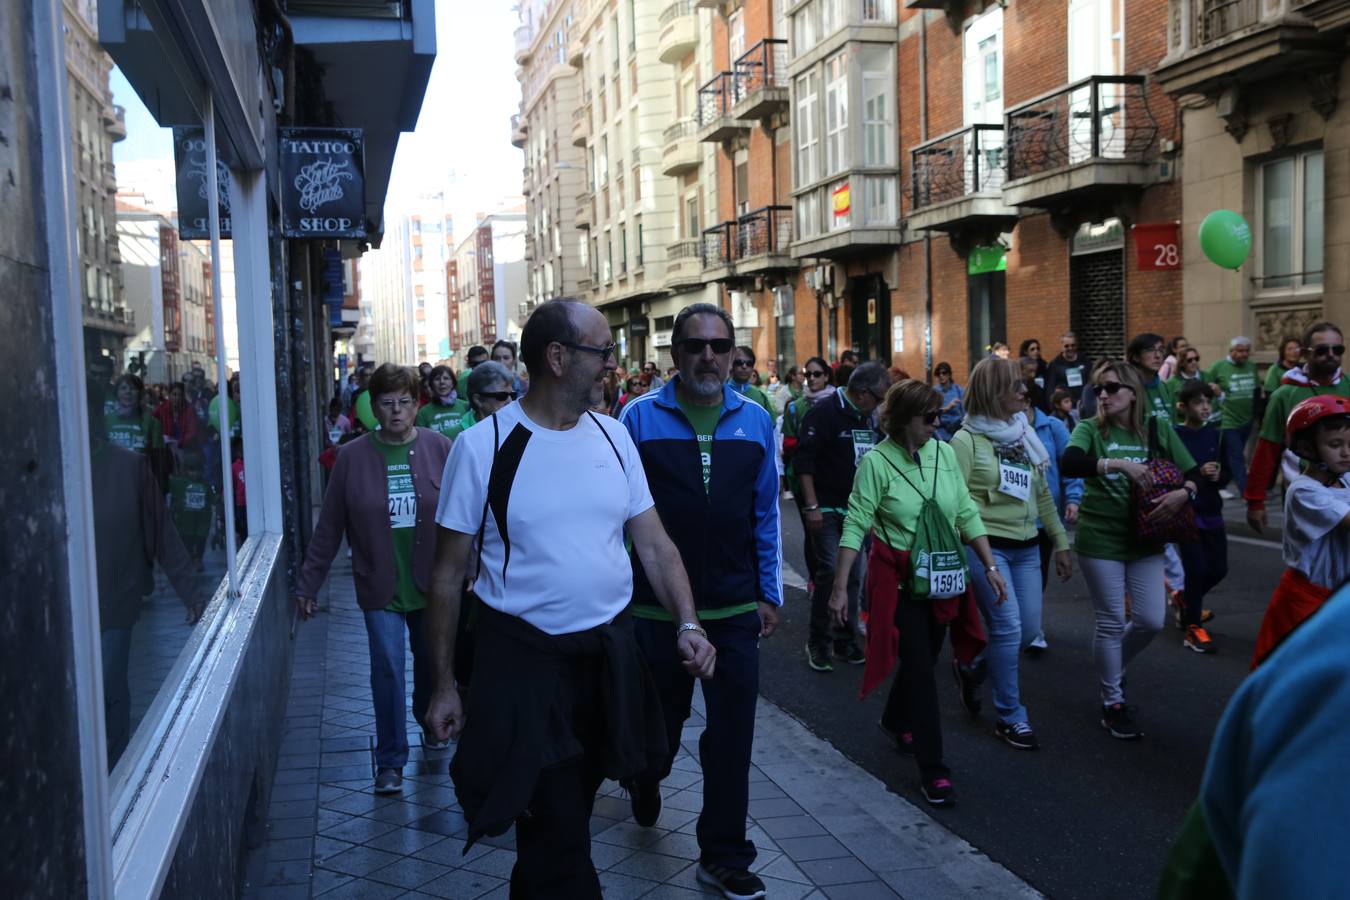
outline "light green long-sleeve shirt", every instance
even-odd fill
[[[1027,500],[1021,500],[1000,491],[1000,468],[993,441],[962,429],[949,442],[973,500],[979,509],[981,518],[990,535],[1017,541],[1027,541],[1036,538],[1038,516],[1057,551],[1069,549],[1069,541],[1042,473],[1031,468],[1031,497]]]
[[[887,438],[859,460],[840,541],[840,548],[860,550],[867,532],[874,528],[878,537],[894,549],[904,551],[911,549],[919,513],[924,499],[933,496],[940,509],[967,543],[987,533],[978,508],[968,490],[952,449],[945,443],[932,438],[919,449],[917,463],[902,446]]]

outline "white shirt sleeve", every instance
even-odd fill
[[[444,468],[436,519],[437,524],[449,530],[467,534],[477,534],[482,521],[488,481],[488,470],[478,459],[474,441],[463,435],[453,443]]]
[[[1300,539],[1309,542],[1320,540],[1333,531],[1350,512],[1350,490],[1335,488],[1325,488],[1308,480],[1302,479],[1290,488],[1287,501],[1286,518],[1287,527],[1293,528]]]
[[[627,428],[621,427],[615,429],[617,441],[625,458],[625,469],[628,482],[629,502],[628,519],[632,519],[653,507],[654,503],[639,453]]]

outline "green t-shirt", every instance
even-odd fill
[[[722,403],[712,406],[704,406],[688,404],[682,399],[678,399],[679,405],[693,428],[698,442],[701,460],[703,484],[705,489],[705,495],[710,489],[710,481],[713,437],[724,408]]]
[[[1171,384],[1155,378],[1152,383],[1146,386],[1146,390],[1152,414],[1160,419],[1160,430],[1170,430],[1170,426],[1176,419],[1175,394]]]
[[[417,512],[417,501],[409,459],[412,442],[394,446],[374,437],[373,442],[385,458],[388,495],[388,511],[396,569],[396,584],[394,597],[386,608],[393,612],[410,612],[426,607],[426,596],[417,589],[413,576],[412,560]]]
[[[467,402],[457,399],[453,404],[444,405],[434,400],[421,407],[416,418],[416,425],[436,431],[443,435],[469,410]]]
[[[453,440],[459,435],[477,422],[476,414],[472,409],[468,409],[457,418],[447,423],[441,433],[448,439]]]
[[[1326,394],[1350,397],[1350,378],[1342,378],[1338,385],[1282,385],[1270,396],[1259,437],[1283,446],[1285,441],[1285,428],[1289,413],[1299,403],[1314,396]]]
[[[776,420],[777,414],[770,397],[764,391],[753,384],[748,383],[743,386],[737,383],[733,379],[730,383],[733,389],[740,393],[748,399],[757,403],[768,412],[772,420]]]
[[[468,389],[467,384],[469,375],[473,368],[466,366],[459,374],[457,378],[457,395],[462,398],[468,398]]]
[[[180,475],[174,475],[169,478],[170,509],[176,529],[183,538],[203,537],[209,532],[215,499],[213,490],[207,482]]]
[[[162,430],[159,421],[147,412],[138,417],[129,417],[119,416],[115,411],[105,415],[106,436],[110,442],[125,449],[137,452],[144,452],[150,449],[157,449],[163,446]]]
[[[1119,561],[1131,561],[1159,552],[1161,547],[1136,543],[1132,525],[1134,514],[1131,482],[1124,473],[1114,471],[1107,475],[1084,479],[1085,485],[1075,536],[1075,550],[1084,556]],[[1111,426],[1104,440],[1096,420],[1091,419],[1079,423],[1072,432],[1068,447],[1080,449],[1092,457],[1146,462],[1148,458],[1148,436]],[[1194,460],[1167,420],[1157,422],[1158,456],[1170,459],[1184,472],[1195,468]]]
[[[1285,373],[1290,371],[1278,363],[1275,363],[1270,366],[1266,373],[1263,388],[1267,395],[1272,394],[1281,386],[1281,381]]]
[[[1244,427],[1252,421],[1254,401],[1258,384],[1258,375],[1255,365],[1249,362],[1240,366],[1224,358],[1213,365],[1204,376],[1208,381],[1218,384],[1224,394],[1220,427],[1224,429],[1235,429]]]

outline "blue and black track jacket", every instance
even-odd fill
[[[694,428],[680,407],[676,395],[678,375],[659,390],[626,404],[619,421],[628,429],[638,449],[661,522],[681,553],[698,611],[710,611],[760,600],[782,606],[781,545],[774,424],[765,409],[724,385],[724,407],[713,436],[710,484],[705,493],[700,451]],[[656,606],[659,602],[636,554],[632,554],[635,605]]]

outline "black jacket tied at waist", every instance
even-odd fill
[[[631,619],[626,612],[609,624],[572,634],[550,635],[519,619],[481,604],[475,639],[475,667],[465,729],[449,771],[469,829],[465,850],[483,835],[502,835],[527,808],[542,770],[583,755],[583,746],[573,727],[573,712],[579,703],[600,703],[603,775],[614,780],[627,780],[660,768],[668,748],[658,692],[633,636]],[[579,694],[582,666],[599,665],[600,697],[591,699]]]

